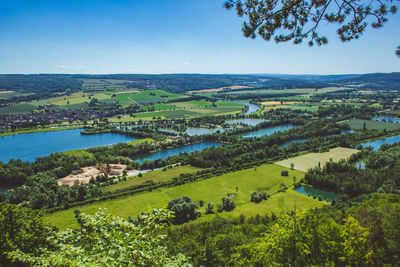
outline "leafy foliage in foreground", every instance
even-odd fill
[[[32,255],[38,255],[39,251],[38,247],[47,246],[48,242],[46,239],[51,230],[46,227],[43,221],[41,212],[37,210],[33,210],[2,202],[0,202],[0,266],[6,266],[9,262],[6,258],[3,253],[15,250],[19,251],[22,253],[29,253]]]
[[[7,254],[13,259],[29,265],[50,266],[134,266],[138,265],[151,266],[167,265],[170,266],[183,266],[187,265],[187,259],[181,254],[172,257],[168,255],[166,247],[163,245],[165,237],[163,230],[168,223],[171,217],[171,213],[160,210],[155,210],[150,214],[144,214],[140,216],[138,222],[134,224],[124,219],[106,214],[104,209],[91,216],[77,211],[76,216],[81,228],[78,230],[69,230],[61,232],[57,232],[49,236],[48,240],[52,247],[40,247],[41,252],[39,256],[35,256],[24,252],[18,249]]]

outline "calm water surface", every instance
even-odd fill
[[[281,145],[280,148],[283,147],[287,147],[291,144],[294,143],[300,143],[304,142],[308,140],[308,138],[304,139],[297,139],[289,141]]]
[[[337,199],[336,198],[338,197],[338,194],[319,189],[314,188],[304,185],[306,186],[301,186],[297,189],[295,189],[295,191],[305,195],[311,196],[315,195],[318,197],[320,194],[322,198],[324,200],[332,201]]]
[[[82,129],[73,129],[71,130],[63,130],[50,132],[46,132],[23,134],[0,137],[0,161],[7,162],[10,158],[19,159],[26,161],[34,161],[36,157],[46,156],[52,153],[87,148],[97,146],[102,146],[135,140],[136,138],[126,136],[120,134],[108,133],[92,135],[81,135],[80,133]]]
[[[248,115],[259,110],[261,108],[258,106],[250,103],[244,102],[233,102],[236,103],[242,104],[248,106],[248,110],[244,113],[241,114],[244,115],[242,114],[247,115]]]
[[[144,155],[133,160],[143,163],[145,159],[146,160],[155,160],[169,157],[170,156],[178,155],[178,154],[186,152],[186,153],[190,153],[195,151],[199,151],[207,148],[220,146],[221,144],[222,143],[214,142],[205,142],[201,143],[193,144],[190,145],[179,147],[163,150],[161,150],[152,154]]]
[[[267,128],[262,129],[244,134],[241,136],[244,138],[250,138],[257,137],[268,136],[274,133],[282,131],[285,131],[295,127],[295,126],[288,124],[290,125],[283,125]]]
[[[400,123],[400,119],[396,117],[386,116],[375,116],[373,119],[377,121],[383,122]]]
[[[374,151],[376,151],[384,144],[389,144],[389,145],[393,144],[397,142],[400,142],[400,135],[398,136],[394,136],[386,138],[381,140],[377,140],[369,142],[363,143],[362,146],[363,147],[371,146],[372,147]]]

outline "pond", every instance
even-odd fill
[[[367,142],[362,144],[362,148],[363,147],[371,146],[372,147],[374,151],[376,151],[384,144],[389,144],[389,145],[393,144],[397,142],[400,142],[400,135],[396,136],[392,136],[384,139]]]
[[[276,132],[285,131],[293,128],[296,127],[290,124],[288,125],[283,125],[267,128],[262,129],[247,133],[243,134],[242,137],[245,138],[250,138],[257,137],[268,136]]]
[[[396,123],[400,123],[400,119],[396,117],[386,116],[376,116],[372,119],[374,120],[382,122]]]
[[[308,138],[304,139],[299,139],[291,140],[287,142],[286,142],[280,146],[280,148],[284,147],[288,147],[290,144],[295,143],[300,143],[304,142],[308,140]]]
[[[245,102],[235,102],[233,103],[243,104],[241,105],[245,105],[249,108],[248,109],[245,113],[242,113],[242,115],[248,115],[257,111],[261,108],[260,107],[254,104],[249,103]]]
[[[219,132],[223,132],[225,130],[221,128],[207,129],[209,128],[196,128],[188,127],[186,131],[186,135],[187,134],[191,136],[198,135],[203,135],[215,133]]]
[[[269,121],[264,119],[244,118],[241,118],[243,119],[240,119],[228,120],[224,122],[231,125],[236,124],[245,124],[251,126],[255,126],[263,122]]]
[[[19,159],[26,161],[34,161],[36,157],[46,156],[52,153],[87,148],[97,146],[102,146],[135,140],[135,138],[119,134],[109,133],[90,135],[81,135],[80,133],[82,129],[73,129],[71,130],[62,130],[58,131],[23,134],[0,137],[0,161],[7,162],[10,158]]]
[[[181,153],[190,153],[195,151],[199,151],[207,148],[220,146],[221,144],[222,143],[214,142],[204,142],[202,143],[192,144],[190,145],[162,150],[159,151],[154,153],[145,155],[138,157],[133,160],[143,163],[145,159],[146,160],[154,160],[166,158],[170,156],[178,155]]]
[[[321,196],[323,200],[332,201],[337,199],[338,195],[338,194],[315,188],[306,185],[302,185],[304,186],[300,186],[297,190],[296,188],[295,191],[300,193],[311,197],[315,194],[318,198],[319,194]]]

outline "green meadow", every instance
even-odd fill
[[[152,191],[105,201],[77,207],[81,211],[91,214],[95,213],[100,208],[106,208],[111,214],[127,218],[129,216],[135,217],[142,211],[148,211],[154,208],[162,208],[172,199],[177,197],[186,195],[197,201],[201,200],[205,203],[210,202],[217,204],[221,203],[221,198],[230,194],[234,195],[234,201],[237,207],[233,212],[227,213],[220,213],[226,215],[238,215],[245,212],[251,215],[262,214],[268,213],[274,211],[291,208],[295,204],[298,209],[320,206],[323,203],[289,189],[284,193],[275,194],[280,189],[282,184],[287,186],[291,186],[293,182],[293,177],[300,179],[304,176],[304,172],[293,170],[273,164],[266,164],[255,168],[248,169],[230,173],[200,181],[189,183],[175,187],[163,188]],[[78,226],[75,221],[73,212],[76,208],[73,208],[44,216],[47,222],[62,229]],[[259,204],[250,203],[250,194],[254,191],[265,191],[274,196],[269,199]],[[281,176],[281,170],[289,170],[289,176]],[[213,217],[205,214],[205,219]],[[203,212],[203,207],[199,209]]]
[[[11,106],[0,107],[0,115],[13,114],[17,114],[28,113],[36,109],[37,107],[31,104],[19,104]]]
[[[179,99],[182,95],[167,92],[162,90],[145,90],[140,92],[134,93],[125,93],[117,94],[116,99],[122,105],[128,105],[137,103],[140,104],[153,104],[158,103]]]
[[[371,120],[351,119],[353,120],[344,121],[339,123],[345,123],[349,125],[351,130],[359,130],[363,129],[364,124],[364,122],[367,129],[378,130],[385,130],[383,129],[390,130],[395,130],[400,128],[400,125],[395,123],[381,122],[373,120],[372,120]]]
[[[108,186],[107,185],[104,189],[111,192],[115,192],[117,190],[127,188],[136,185],[141,184],[148,181],[159,182],[164,182],[185,173],[194,173],[202,169],[187,165],[185,166],[175,166],[171,168],[167,168],[167,171],[159,170],[143,174],[142,177],[135,176],[130,178],[126,181],[119,182],[119,183]]]

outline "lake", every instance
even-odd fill
[[[162,150],[159,151],[154,153],[145,155],[138,157],[133,160],[143,163],[145,159],[146,160],[155,160],[169,157],[170,156],[178,155],[181,153],[190,153],[195,151],[199,151],[207,148],[220,146],[221,144],[222,143],[214,142],[205,142],[201,143],[193,144],[190,145],[173,148]]]
[[[288,147],[290,144],[295,143],[300,143],[304,142],[308,140],[308,138],[304,139],[297,139],[286,142],[280,146],[280,148],[284,147]]]
[[[376,116],[372,119],[374,120],[382,122],[399,123],[400,123],[400,119],[396,117],[386,116]]]
[[[109,133],[90,135],[81,135],[80,133],[82,129],[74,129],[70,130],[62,130],[58,131],[23,134],[0,137],[0,161],[7,162],[10,158],[19,159],[26,161],[34,161],[36,157],[46,156],[52,153],[87,148],[97,146],[102,146],[131,141],[138,138],[134,138],[119,134]]]
[[[215,133],[219,131],[222,132],[225,130],[221,128],[207,129],[209,128],[196,128],[188,127],[186,131],[186,135],[187,134],[191,136],[198,135],[203,135]]]
[[[288,125],[283,125],[267,128],[262,129],[247,133],[243,134],[242,137],[245,138],[250,138],[257,137],[268,136],[276,132],[285,131],[293,128],[296,127],[290,124]]]
[[[376,151],[384,144],[389,144],[389,145],[393,144],[397,142],[400,142],[400,135],[396,136],[392,136],[381,140],[377,140],[368,142],[362,144],[362,148],[363,147],[371,146],[372,147],[374,151]]]
[[[338,195],[338,194],[315,188],[309,186],[303,185],[304,186],[300,186],[297,190],[296,188],[295,191],[305,195],[310,196],[316,195],[318,197],[320,194],[322,198],[324,200],[332,201],[337,199]]]
[[[255,126],[263,122],[265,122],[269,120],[262,119],[244,118],[240,119],[228,120],[224,122],[231,125],[236,124],[245,124],[251,126]]]

